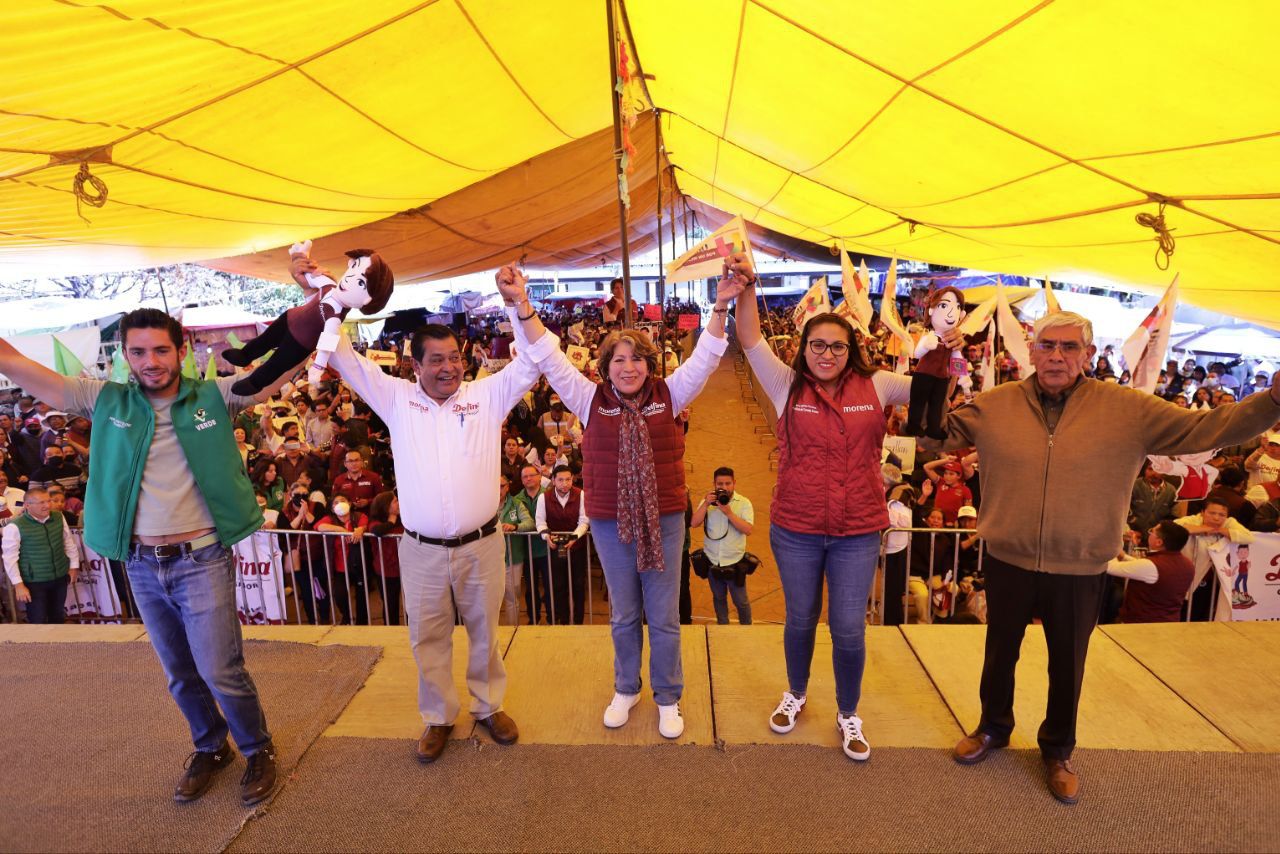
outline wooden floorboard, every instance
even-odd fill
[[[99,625],[85,624],[40,625],[0,623],[0,643],[24,643],[105,642],[127,642],[141,639],[146,635],[142,624],[105,624]]]
[[[806,705],[793,732],[782,736],[769,729],[768,718],[788,686],[780,626],[753,625],[749,626],[708,626],[708,634],[717,737],[728,744],[771,743],[840,744],[834,719],[837,713],[830,637],[825,625],[820,625],[809,680]],[[963,733],[931,683],[929,677],[897,628],[872,626],[867,629],[867,661],[858,711],[870,743],[874,746],[915,746],[951,748]]]
[[[1076,744],[1081,747],[1144,750],[1184,750],[1237,751],[1233,742],[1104,633],[1096,631],[1091,641],[1079,712]],[[986,628],[982,626],[905,625],[902,631],[965,730],[974,730],[980,719],[979,687]],[[1030,625],[1023,642],[1015,689],[1015,717],[1017,725],[1010,743],[1016,748],[1037,748],[1036,734],[1044,715],[1047,698],[1047,652],[1041,628]]]
[[[364,685],[336,721],[325,731],[324,736],[348,736],[415,740],[422,735],[423,724],[417,703],[419,674],[409,643],[407,627],[336,627],[325,636],[320,644],[381,645],[383,654]],[[455,627],[453,637],[453,673],[461,707],[451,738],[469,738],[476,728],[468,712],[470,697],[466,684],[467,638],[464,627]],[[499,646],[505,650],[508,646],[515,628],[502,626],[499,630]]]
[[[1106,634],[1127,650],[1246,752],[1280,752],[1280,661],[1275,654],[1277,623],[1245,631],[1226,623],[1173,623],[1144,625],[1119,625],[1103,627]],[[1205,749],[1196,743],[1191,749]]]
[[[611,744],[640,745],[670,743],[657,731],[658,711],[653,701],[649,677],[647,635],[641,673],[643,683],[640,703],[632,710],[628,725],[614,730],[603,726],[602,713],[614,694],[613,648],[608,626],[520,626],[506,657],[509,680],[505,708],[521,728],[521,743],[562,744]],[[684,626],[681,638],[685,692],[680,703],[686,731],[675,743],[713,744],[710,685],[707,667],[706,628],[699,626]]]

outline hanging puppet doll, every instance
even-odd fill
[[[374,315],[385,307],[393,291],[394,279],[391,269],[374,250],[356,249],[345,253],[349,260],[345,274],[336,282],[325,273],[305,273],[307,284],[316,291],[306,302],[287,311],[270,324],[266,331],[238,349],[228,349],[222,357],[232,365],[243,367],[274,350],[268,359],[231,387],[236,394],[249,397],[270,386],[282,375],[314,350],[315,357],[308,371],[308,379],[313,385],[321,379],[330,355],[337,346],[341,324],[350,310],[357,307],[364,315]],[[290,257],[309,256],[311,240],[290,247]]]
[[[926,311],[931,330],[922,335],[913,354],[919,360],[912,375],[907,424],[902,429],[906,436],[927,436],[937,439],[946,438],[941,425],[947,402],[952,378],[957,378],[962,388],[968,388],[971,384],[968,374],[969,367],[961,351],[948,349],[942,343],[943,336],[960,325],[967,313],[963,310],[963,296],[957,288],[949,286],[932,291],[926,299]]]

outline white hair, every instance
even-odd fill
[[[1076,328],[1080,330],[1086,350],[1093,344],[1093,329],[1091,321],[1087,318],[1077,313],[1068,311],[1060,311],[1046,314],[1034,323],[1034,340],[1039,340],[1044,332],[1050,329],[1065,327]]]

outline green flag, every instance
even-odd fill
[[[127,383],[130,375],[129,367],[124,355],[122,346],[116,348],[113,354],[109,381],[120,383]]]
[[[53,336],[55,370],[63,376],[76,377],[83,373],[84,366],[74,353],[55,336]]]
[[[216,354],[210,352],[205,369],[204,379],[207,381],[212,381],[217,378],[216,359]]]
[[[192,348],[189,345],[181,367],[181,375],[186,378],[193,379],[198,379],[200,375]]]
[[[229,332],[226,336],[227,343],[232,347],[238,349],[242,348],[244,345],[236,335],[234,332]]]

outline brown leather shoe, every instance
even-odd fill
[[[274,745],[269,742],[263,749],[247,757],[247,768],[241,780],[241,799],[243,805],[250,806],[267,799],[275,788],[277,779]]]
[[[427,727],[417,744],[417,757],[419,761],[425,764],[433,762],[442,754],[447,744],[454,725],[433,725]]]
[[[498,711],[485,718],[478,719],[478,723],[487,729],[495,742],[501,745],[509,745],[515,743],[519,737],[518,729],[513,719],[504,712]]]
[[[1074,771],[1070,760],[1054,759],[1045,758],[1044,762],[1048,787],[1053,796],[1059,801],[1066,804],[1074,804],[1078,801],[1080,785],[1078,774]]]
[[[993,751],[1006,747],[1009,742],[1007,737],[999,739],[989,734],[979,731],[975,732],[961,739],[953,750],[953,760],[960,764],[967,765],[976,764],[984,760]]]
[[[215,752],[194,752],[189,756],[184,769],[184,773],[175,788],[174,800],[179,803],[191,802],[199,798],[207,789],[218,772],[232,763],[235,756],[234,750],[226,742]]]

